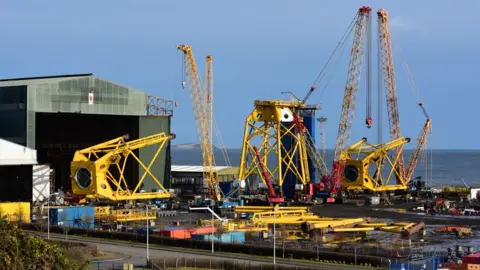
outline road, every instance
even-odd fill
[[[146,244],[140,243],[128,243],[112,241],[111,240],[105,241],[100,239],[72,236],[68,236],[68,240],[96,244],[99,251],[106,253],[112,254],[111,258],[100,260],[103,267],[110,267],[114,264],[119,264],[128,263],[136,265],[144,265],[146,261]],[[245,263],[253,265],[272,263],[273,258],[265,258],[245,255],[243,254],[232,254],[217,252],[211,254],[206,251],[196,250],[188,250],[171,247],[150,246],[149,251],[149,255],[151,259],[178,258],[216,259],[226,259],[235,260],[241,265]],[[322,269],[365,269],[363,268],[351,267],[344,265],[333,265],[318,263],[313,263],[298,261],[292,261],[287,259],[277,258],[276,263],[280,265],[291,266],[301,266]],[[66,238],[62,235],[50,234],[51,239],[63,240]],[[91,269],[97,269],[97,263],[93,261]],[[42,234],[34,233],[46,238],[46,234]]]

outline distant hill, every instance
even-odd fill
[[[174,149],[183,150],[181,149],[196,150],[201,150],[201,145],[197,143],[191,143],[189,144],[184,144],[172,145],[172,148]],[[220,149],[213,145],[214,151],[220,150]]]

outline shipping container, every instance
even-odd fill
[[[49,209],[50,217],[50,225],[55,225],[68,227],[75,228],[79,228],[94,229],[94,207],[82,206],[84,207],[71,207],[51,208]]]
[[[245,241],[245,233],[243,232],[230,232],[228,233],[223,233],[220,235],[214,235],[213,238],[215,242],[230,243],[244,243]],[[192,234],[192,239],[204,241],[212,241],[212,234]]]
[[[191,237],[191,233],[186,230],[162,230],[158,231],[154,231],[153,234],[159,236],[166,237],[174,239],[190,239]]]
[[[6,203],[0,203],[0,217],[12,222],[21,221],[21,222],[30,223],[31,221],[31,214],[30,203],[28,202],[8,202]]]
[[[188,229],[176,227],[169,227],[171,228],[155,231],[154,230],[153,234],[160,236],[172,238],[177,239],[188,239],[192,238],[192,234],[206,234],[214,232],[216,232],[216,228],[214,228],[208,227],[204,227]]]
[[[462,260],[463,264],[480,264],[480,253],[472,253],[474,254],[470,254],[463,257]]]

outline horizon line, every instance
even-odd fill
[[[437,150],[450,151],[480,151],[480,148],[472,148],[468,149],[464,148],[430,148],[427,150],[434,150],[439,151]],[[230,150],[240,150],[243,148],[239,147],[226,147],[222,148],[214,145],[214,147],[221,150],[221,149]],[[199,143],[186,143],[182,144],[172,144],[172,146],[192,145],[199,145]],[[324,150],[330,151],[334,151],[336,149],[332,148],[328,148]],[[403,148],[406,150],[415,150],[412,148]]]

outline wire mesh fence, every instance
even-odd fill
[[[90,269],[93,270],[121,270],[165,270],[182,269],[223,270],[268,270],[272,269],[279,270],[312,270],[314,269],[319,270],[326,269],[335,270],[346,269],[340,265],[338,268],[330,266],[326,267],[322,267],[321,265],[313,267],[308,267],[278,264],[274,265],[270,263],[256,263],[249,261],[227,260],[191,258],[179,257],[177,258],[166,258],[150,260],[147,265],[138,265],[126,263],[98,262],[92,263]]]

